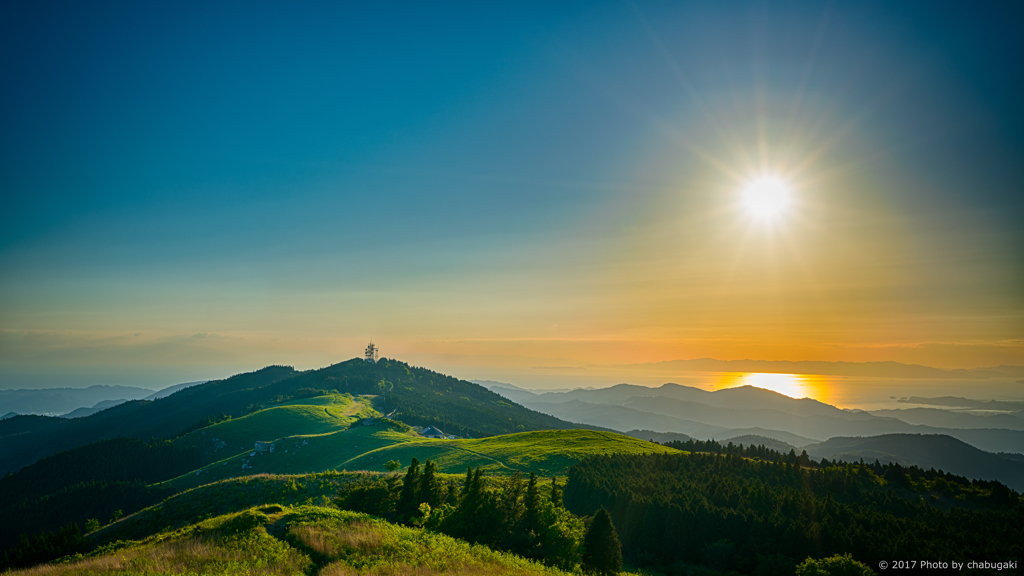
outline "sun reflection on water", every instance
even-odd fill
[[[755,387],[770,390],[796,399],[803,398],[811,398],[822,402],[831,404],[831,386],[826,378],[818,375],[798,374],[763,373],[726,373],[716,388],[723,389],[749,385]]]

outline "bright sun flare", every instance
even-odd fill
[[[744,201],[747,208],[753,215],[759,218],[772,218],[779,215],[787,208],[791,201],[791,191],[789,185],[780,178],[772,176],[764,176],[751,181],[746,187],[743,192]]]

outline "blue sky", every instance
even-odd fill
[[[1015,35],[1022,9],[1010,3],[979,8],[955,3],[393,3],[366,5],[330,3],[20,3],[5,4],[0,33],[0,191],[0,387],[103,383],[171,383],[279,363],[311,367],[354,356],[371,336],[397,356],[444,367],[529,365],[548,357],[579,363],[700,357],[908,361],[952,367],[1024,362],[1024,173],[1024,116],[1018,102],[1024,83],[1024,53]],[[754,229],[732,210],[731,196],[748,178],[766,171],[789,177],[803,211],[769,231]]]

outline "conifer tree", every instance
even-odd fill
[[[595,514],[585,535],[583,545],[584,549],[582,561],[583,572],[600,576],[612,576],[620,573],[622,569],[622,562],[621,545],[610,516],[606,509],[602,506]]]
[[[468,493],[473,479],[473,471],[471,466],[467,465],[466,476],[463,483],[463,487],[460,493],[460,503]]]
[[[537,482],[537,477],[535,473],[531,472],[524,499],[524,517],[525,531],[536,534],[541,531],[541,518],[542,510],[541,499]]]
[[[550,502],[557,508],[561,508],[563,504],[562,500],[563,494],[562,488],[557,484],[557,479],[553,475],[552,480],[552,485],[550,498]]]
[[[445,495],[445,503],[455,507],[461,499],[460,488],[455,480],[449,479],[446,486]]]
[[[419,485],[417,503],[422,502],[429,504],[432,509],[439,507],[444,501],[443,487],[438,480],[436,476],[436,465],[432,460],[428,459],[425,464],[424,469],[419,481]]]
[[[403,521],[415,516],[418,512],[418,500],[419,476],[420,476],[418,459],[414,457],[411,462],[404,479],[402,488],[397,507],[397,512]]]
[[[500,499],[500,503],[505,525],[511,527],[518,525],[523,513],[523,507],[522,498],[523,494],[522,477],[521,472],[517,470],[514,474],[506,479]]]
[[[467,467],[467,472],[464,487],[461,492],[459,502],[459,507],[469,512],[473,511],[480,505],[480,501],[482,494],[482,484],[481,471],[479,467],[474,471],[471,467]]]

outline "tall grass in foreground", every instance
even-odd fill
[[[288,534],[301,546],[313,551],[323,559],[325,564],[320,574],[326,576],[428,576],[453,574],[478,575],[556,576],[566,574],[511,554],[494,551],[484,546],[475,545],[440,534],[390,524],[380,521],[367,519],[348,522],[322,522],[291,527]]]
[[[470,576],[503,576],[508,575],[515,576],[537,574],[537,572],[513,570],[501,565],[480,565],[464,566],[451,570],[439,570],[423,566],[398,565],[393,567],[386,567],[363,571],[357,570],[342,563],[335,563],[324,568],[318,575],[323,576],[445,576],[449,575]]]
[[[231,543],[205,537],[195,537],[138,548],[122,550],[110,555],[85,559],[66,564],[48,564],[10,574],[21,576],[95,575],[108,574],[143,575],[170,574],[295,575],[303,573],[311,564],[309,558],[269,537],[261,538],[254,534],[240,542]]]
[[[283,507],[275,505],[217,517],[183,528],[164,531],[137,542],[120,542],[90,556],[8,573],[3,576],[55,576],[125,574],[133,576],[154,575],[226,575],[421,576],[459,575],[482,576],[569,576],[566,572],[544,566],[524,558],[421,529],[395,525],[369,515],[316,506]],[[272,525],[276,538],[266,528]]]

